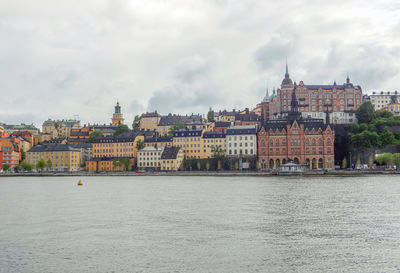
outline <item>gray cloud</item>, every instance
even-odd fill
[[[2,3],[0,11],[0,90],[1,97],[0,120],[6,122],[33,122],[40,124],[49,117],[71,118],[78,113],[83,122],[109,123],[116,100],[120,101],[126,119],[131,120],[138,111],[157,109],[161,112],[206,113],[209,106],[226,109],[252,107],[263,98],[266,82],[270,88],[279,85],[284,74],[286,56],[292,79],[313,83],[343,82],[348,72],[354,84],[362,85],[364,92],[398,89],[400,80],[399,58],[400,38],[400,19],[398,0],[375,0],[361,3],[357,0],[320,1],[316,0],[288,1],[233,1],[229,0],[147,1],[52,1],[48,0],[30,1],[15,0]]]

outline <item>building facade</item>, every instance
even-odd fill
[[[207,158],[207,155],[204,150],[203,133],[206,131],[203,129],[182,129],[174,132],[173,139],[173,146],[181,148],[183,152],[185,159],[190,158],[195,158],[200,159]]]
[[[256,126],[234,126],[227,129],[226,137],[227,153],[227,157],[255,157],[257,154],[257,133]]]
[[[80,128],[80,121],[78,120],[54,120],[48,119],[43,123],[42,128],[42,132],[43,134],[47,134],[51,136],[51,138],[69,138],[72,128]]]
[[[204,144],[203,144],[205,156],[207,158],[212,158],[214,155],[223,153],[222,154],[226,155],[226,133],[222,132],[204,132],[203,136],[203,140]]]
[[[161,115],[157,113],[157,111],[153,112],[147,112],[141,115],[139,123],[139,130],[149,130],[151,131],[156,130],[161,118]]]
[[[161,156],[163,151],[164,151],[164,147],[156,147],[152,146],[154,147],[146,147],[138,151],[137,166],[141,169],[151,169],[158,170],[161,168],[160,165]]]
[[[26,154],[26,161],[34,167],[42,158],[46,162],[51,161],[52,167],[48,169],[55,171],[66,172],[71,172],[78,171],[80,168],[81,161],[80,149],[75,149],[68,145],[60,144],[62,145],[38,145],[29,150]]]
[[[261,128],[257,133],[258,149],[258,159],[261,169],[277,169],[282,164],[289,162],[293,162],[297,164],[301,164],[311,169],[329,169],[334,167],[334,145],[335,133],[329,119],[329,112],[326,113],[326,123],[321,119],[303,118],[300,112],[297,110],[300,105],[297,101],[296,94],[296,90],[295,86],[292,91],[291,100],[291,109],[288,115],[284,119],[280,119],[265,121]]]
[[[165,148],[161,156],[160,162],[160,166],[161,170],[166,171],[178,171],[183,163],[184,158],[184,154],[181,148],[179,147],[165,147]]]
[[[144,141],[144,137],[137,132],[129,132],[116,137],[110,136],[98,138],[94,140],[93,145],[93,151],[92,149],[93,158],[137,158],[137,143],[139,140]]]
[[[290,79],[287,66],[285,77],[282,82],[281,87],[273,98],[270,98],[269,109],[269,119],[281,119],[288,115],[291,110],[291,96],[293,88],[296,88],[297,99],[299,108],[298,109],[303,118],[315,118],[326,119],[325,112],[326,107],[330,107],[330,119],[333,124],[347,124],[356,122],[355,112],[362,103],[362,90],[360,86],[353,85],[348,76],[344,84],[338,85],[334,81],[333,85],[310,85],[306,84],[301,80],[298,86]]]
[[[370,95],[369,96],[369,100],[373,105],[376,111],[377,110],[381,110],[386,107],[390,104],[393,104],[400,103],[400,92],[396,91],[392,92],[386,92],[382,91],[380,92],[374,92]]]
[[[3,169],[3,165],[6,164],[10,165],[11,169],[18,165],[21,159],[21,144],[19,139],[14,137],[8,137],[6,138],[0,138],[0,169]]]

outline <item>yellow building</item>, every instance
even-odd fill
[[[391,113],[395,116],[400,116],[400,103],[393,103],[395,104],[390,104],[380,110],[382,110],[389,111]]]
[[[205,156],[208,158],[212,158],[216,153],[221,153],[226,154],[226,133],[222,132],[204,132],[203,137],[203,143]]]
[[[31,148],[26,154],[26,161],[30,164],[34,166],[42,159],[47,163],[50,159],[52,167],[48,169],[56,171],[78,171],[80,166],[80,149],[75,149],[68,145],[38,145]]]
[[[183,115],[169,114],[165,116],[162,116],[159,122],[156,131],[161,135],[168,135],[168,134],[174,127],[185,128],[193,129],[194,128],[207,128],[207,124],[203,123],[203,119],[201,115]]]
[[[183,164],[184,156],[183,150],[179,147],[166,147],[162,153],[161,156],[160,162],[160,166],[161,170],[168,171],[178,171],[182,164]]]
[[[122,162],[120,158],[96,158],[89,160],[85,161],[85,170],[89,172],[114,172],[130,170],[130,168],[126,169],[126,167]],[[132,159],[129,159],[129,165],[132,166],[134,165],[134,158],[130,158]]]
[[[147,147],[172,147],[173,143],[173,137],[163,136],[165,137],[157,137],[145,138],[144,143],[146,148]]]
[[[113,115],[112,121],[112,125],[117,125],[124,124],[124,120],[123,116],[121,112],[121,108],[119,104],[119,102],[118,101],[115,107],[115,111]]]
[[[53,120],[49,119],[43,123],[42,128],[42,133],[46,135],[48,135],[52,138],[68,138],[70,137],[71,129],[74,128],[79,128],[80,126],[80,121],[78,120]]]
[[[93,158],[136,158],[138,150],[137,149],[137,142],[140,140],[144,142],[144,136],[134,132],[130,132],[117,137],[111,136],[103,137],[95,139],[93,143],[93,150],[92,154]]]
[[[158,114],[156,110],[155,112],[142,114],[139,123],[139,129],[142,130],[149,130],[151,131],[156,130],[161,118],[161,115]]]
[[[209,158],[204,148],[203,133],[206,131],[203,129],[182,129],[174,132],[173,139],[173,146],[180,147],[182,148],[185,158],[199,158],[197,159]]]

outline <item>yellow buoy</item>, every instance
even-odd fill
[[[82,186],[83,184],[81,180],[80,179],[77,185],[79,186]]]

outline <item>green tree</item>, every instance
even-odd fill
[[[135,130],[139,129],[140,121],[140,117],[139,115],[135,115],[132,126],[133,130],[137,129]]]
[[[389,144],[393,144],[395,140],[395,138],[393,134],[388,127],[385,127],[384,131],[380,134],[380,139],[382,147],[383,147]]]
[[[208,113],[207,114],[207,118],[208,122],[213,122],[215,121],[214,112],[211,108],[210,106]]]
[[[95,130],[90,134],[89,138],[89,142],[92,142],[90,143],[95,142],[93,141],[97,138],[99,138],[103,136],[103,132],[99,130]]]
[[[367,101],[368,102],[364,102],[356,111],[356,117],[358,121],[359,124],[364,123],[368,123],[372,121],[374,119],[375,115],[374,107],[371,102]]]
[[[120,165],[121,163],[122,165],[123,166],[125,171],[130,171],[132,166],[131,166],[129,158],[122,158],[118,161],[120,161]]]
[[[139,139],[136,144],[136,147],[138,151],[144,148],[145,146],[144,141],[140,139]]]
[[[400,165],[400,153],[394,153],[393,156],[393,163],[399,167]]]
[[[26,153],[22,148],[21,150],[21,161],[24,161],[26,157]]]
[[[201,164],[200,160],[197,160],[196,166],[197,164],[197,170],[199,170],[200,172],[201,168]]]
[[[51,169],[53,165],[52,166],[52,162],[49,158],[48,161],[46,163],[48,169],[50,170]]]
[[[377,164],[384,165],[389,165],[393,164],[394,159],[393,154],[389,153],[385,153],[380,155],[379,155],[376,160],[379,163]]]
[[[389,118],[393,117],[393,114],[390,112],[385,110],[381,111],[383,110],[377,110],[379,111],[375,111],[375,118],[379,119],[380,118]]]
[[[36,165],[36,168],[41,170],[41,171],[46,167],[46,163],[44,159],[43,158],[39,160]]]
[[[11,167],[11,165],[7,164],[3,164],[3,169],[5,172],[9,170]]]
[[[24,161],[20,164],[20,168],[21,168],[27,171],[31,171],[32,169],[32,165],[25,161]]]
[[[205,167],[208,172],[210,169],[210,163],[211,162],[207,161]]]
[[[114,136],[118,136],[124,133],[129,131],[129,130],[128,126],[123,124],[119,124],[116,129],[114,133]]]

